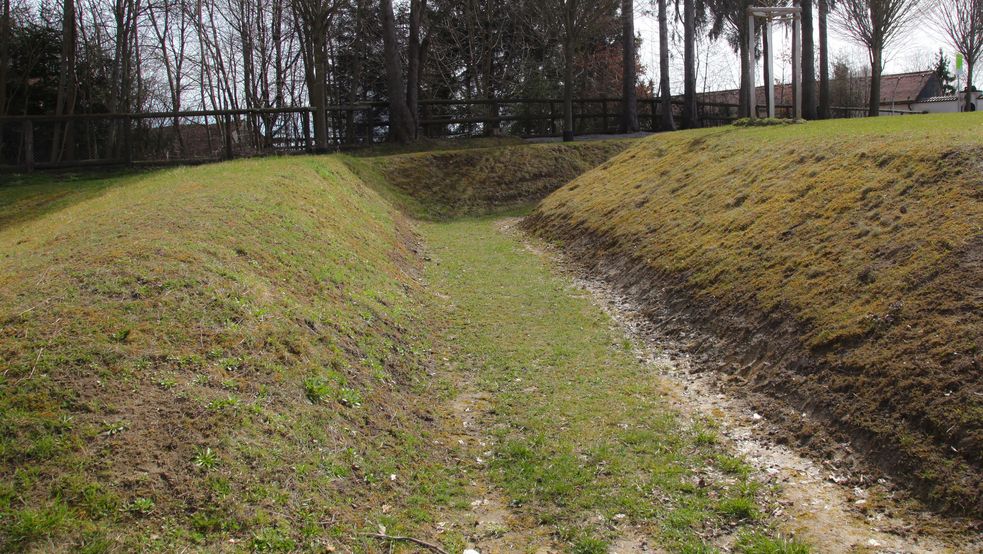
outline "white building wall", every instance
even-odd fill
[[[923,111],[931,113],[952,113],[964,111],[965,107],[965,96],[961,96],[960,98],[951,100],[930,102],[917,102],[913,103],[911,109],[914,111]],[[979,93],[976,93],[977,97],[973,100],[977,111],[983,111],[983,99],[979,98]]]

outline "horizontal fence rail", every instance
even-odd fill
[[[0,117],[0,169],[27,171],[42,168],[152,164],[188,164],[262,155],[302,153],[363,147],[387,140],[389,121],[387,102],[362,102],[325,107],[323,117],[310,106],[277,108],[128,113],[92,113],[61,115],[17,115]],[[454,137],[508,135],[526,137],[556,137],[562,135],[563,100],[555,98],[433,99],[419,101],[417,128],[419,136],[434,139]],[[573,99],[574,135],[620,133],[622,99],[598,97]],[[704,126],[727,125],[736,119],[739,105],[719,102],[698,102],[699,119]],[[662,100],[648,97],[636,100],[641,130],[660,131]],[[857,117],[865,108],[833,108],[838,117]],[[675,98],[671,103],[673,118],[679,122],[683,102]],[[777,115],[789,117],[791,106],[776,105]],[[316,143],[318,122],[325,127],[321,144]],[[885,114],[915,113],[902,110],[881,110]]]

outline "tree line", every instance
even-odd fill
[[[573,97],[599,95],[622,97],[621,130],[639,130],[636,96],[659,97],[662,129],[674,129],[669,44],[683,43],[682,127],[698,127],[696,41],[700,35],[728,41],[741,63],[741,115],[747,115],[746,86],[750,68],[759,52],[748,52],[748,33],[760,33],[759,25],[749,28],[746,13],[751,4],[781,5],[784,0],[652,0],[643,4],[627,0],[191,0],[0,0],[0,115],[106,113],[313,106],[315,144],[328,145],[328,106],[382,101],[388,103],[389,140],[400,142],[414,141],[420,128],[420,99],[480,100],[489,120],[499,112],[498,99],[562,97],[564,136],[573,136]],[[884,50],[900,40],[912,23],[928,16],[967,62],[969,83],[983,47],[983,0],[943,0],[926,7],[921,0],[802,0],[803,113],[807,119],[831,116],[829,26],[867,48],[870,67],[869,115],[877,115]],[[637,53],[641,40],[635,29],[635,13],[651,9],[658,18],[659,63],[657,83],[643,81]],[[70,124],[53,132],[52,149],[56,153],[72,146]],[[497,123],[486,123],[484,133],[498,133]]]

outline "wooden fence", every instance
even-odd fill
[[[0,170],[29,171],[40,168],[152,164],[197,163],[241,157],[349,149],[385,141],[388,135],[388,105],[383,102],[367,102],[358,104],[327,107],[325,117],[329,144],[317,148],[314,136],[315,108],[305,107],[112,114],[38,115],[0,117]],[[554,137],[562,134],[563,100],[553,99],[436,99],[419,101],[418,134],[428,138],[438,138],[502,134],[526,137]],[[619,133],[622,100],[620,98],[579,98],[574,100],[574,135]],[[704,126],[725,125],[737,118],[737,104],[698,102],[699,117]],[[639,98],[637,104],[642,131],[659,131],[661,116],[659,98]],[[682,101],[673,100],[673,116],[678,122]],[[791,106],[776,106],[779,117],[791,112]]]

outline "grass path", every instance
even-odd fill
[[[769,538],[765,491],[750,477],[749,467],[723,450],[714,421],[689,419],[668,408],[668,391],[647,365],[636,359],[633,347],[602,310],[564,278],[552,273],[542,257],[499,229],[503,220],[487,218],[421,225],[431,259],[425,275],[446,318],[438,359],[459,390],[453,405],[470,440],[458,440],[473,468],[472,487],[485,491],[491,502],[474,504],[473,530],[464,534],[484,552],[554,549],[588,553],[647,544],[677,552],[713,552],[717,546],[738,546],[738,551],[763,552],[796,551]]]

